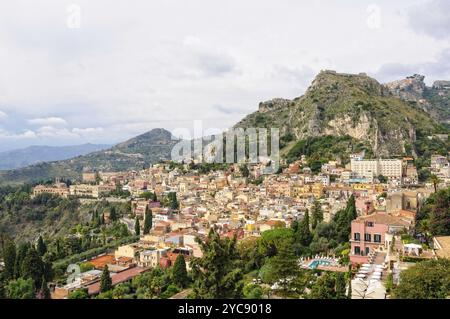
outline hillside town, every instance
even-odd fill
[[[431,194],[450,186],[450,165],[447,157],[435,155],[431,157],[431,171],[436,177],[435,182],[419,183],[418,174],[412,158],[388,159],[366,159],[363,152],[351,155],[345,164],[339,161],[329,161],[314,172],[304,158],[284,165],[278,174],[263,175],[264,164],[231,164],[203,169],[195,162],[179,164],[171,162],[159,163],[140,171],[112,172],[84,172],[81,182],[68,185],[58,181],[52,185],[36,185],[33,190],[33,196],[48,193],[63,197],[76,197],[84,204],[98,201],[129,202],[131,210],[119,220],[138,237],[136,241],[120,245],[86,261],[93,266],[87,271],[77,273],[71,282],[56,285],[52,290],[52,298],[65,298],[78,289],[86,289],[90,297],[100,294],[100,278],[105,267],[111,272],[112,286],[131,281],[135,277],[152,269],[173,267],[178,256],[182,256],[189,272],[191,258],[202,258],[202,248],[198,239],[205,240],[211,228],[216,229],[221,238],[237,238],[238,243],[260,237],[265,232],[282,228],[290,228],[314,210],[321,210],[324,224],[331,222],[339,211],[345,209],[350,199],[354,200],[357,216],[351,222],[350,238],[346,252],[339,256],[322,252],[297,259],[298,268],[313,269],[347,273],[349,264],[353,270],[351,281],[351,298],[389,298],[388,285],[398,283],[401,272],[415,264],[415,260],[450,258],[450,236],[435,236],[431,247],[415,230],[416,215]],[[144,224],[150,213],[152,220],[151,228],[146,230]],[[106,211],[102,216],[108,222],[110,212]]]

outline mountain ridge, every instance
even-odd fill
[[[111,147],[113,145],[103,144],[98,144],[86,143],[84,144],[59,146],[39,145],[32,145],[25,148],[16,149],[0,152],[0,170],[15,169],[39,163],[40,162],[48,162],[52,161],[63,160],[101,150]]]
[[[416,100],[402,96],[391,86],[381,83],[363,73],[355,74],[339,73],[327,69],[318,74],[304,94],[291,100],[278,98],[260,103],[258,110],[248,115],[233,126],[233,128],[264,128],[278,127],[280,131],[280,146],[282,156],[294,160],[302,154],[306,154],[316,161],[324,161],[337,157],[346,160],[350,153],[364,150],[368,156],[384,157],[401,156],[428,156],[433,152],[441,152],[449,147],[448,142],[435,139],[429,140],[430,136],[440,133],[448,134],[449,130],[429,114],[426,109]],[[171,151],[177,140],[166,129],[154,129],[107,149],[64,161],[45,163],[16,170],[0,172],[0,182],[28,182],[56,177],[79,178],[82,171],[103,170],[137,170],[162,160],[169,160]],[[321,151],[321,146],[326,146],[329,150]],[[415,80],[423,81],[420,77]],[[445,85],[445,81],[439,85]]]
[[[292,100],[275,99],[260,103],[258,111],[251,113],[233,127],[279,127],[281,137],[281,146],[285,147],[291,142],[319,136],[349,136],[356,140],[363,141],[369,144],[375,156],[383,157],[405,155],[410,148],[414,152],[414,143],[418,136],[430,135],[446,130],[413,101],[407,102],[393,95],[389,89],[364,73],[356,74],[347,74],[326,70],[320,72],[303,95]],[[283,106],[272,105],[279,103]]]
[[[103,170],[104,171],[118,171],[132,169],[138,170],[152,163],[169,158],[172,147],[177,141],[168,130],[157,128],[132,138],[124,142],[117,144],[110,148],[65,160],[41,163],[18,169],[4,171],[0,171],[0,183],[19,183],[26,182],[31,183],[43,180],[52,179],[56,177],[74,179],[79,179],[83,171]],[[141,150],[139,153],[138,148]]]

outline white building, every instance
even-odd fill
[[[371,176],[375,177],[381,175],[391,178],[402,178],[402,161],[398,159],[379,159],[363,160],[359,160],[351,159],[351,171],[362,177]]]

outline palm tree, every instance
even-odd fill
[[[433,185],[435,193],[437,192],[437,188],[441,181],[440,180],[438,176],[434,174],[432,174],[429,179],[430,181]]]

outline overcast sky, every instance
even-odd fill
[[[321,68],[353,73],[365,72],[383,83],[417,73],[425,74],[428,85],[439,79],[450,79],[450,1],[438,0],[361,1],[233,0],[139,0],[116,1],[12,0],[0,2],[0,151],[35,144],[59,145],[118,142],[157,127],[170,129],[194,127],[193,120],[203,120],[203,128],[228,128],[247,114],[256,110],[259,102],[276,97],[292,98],[302,95]]]

